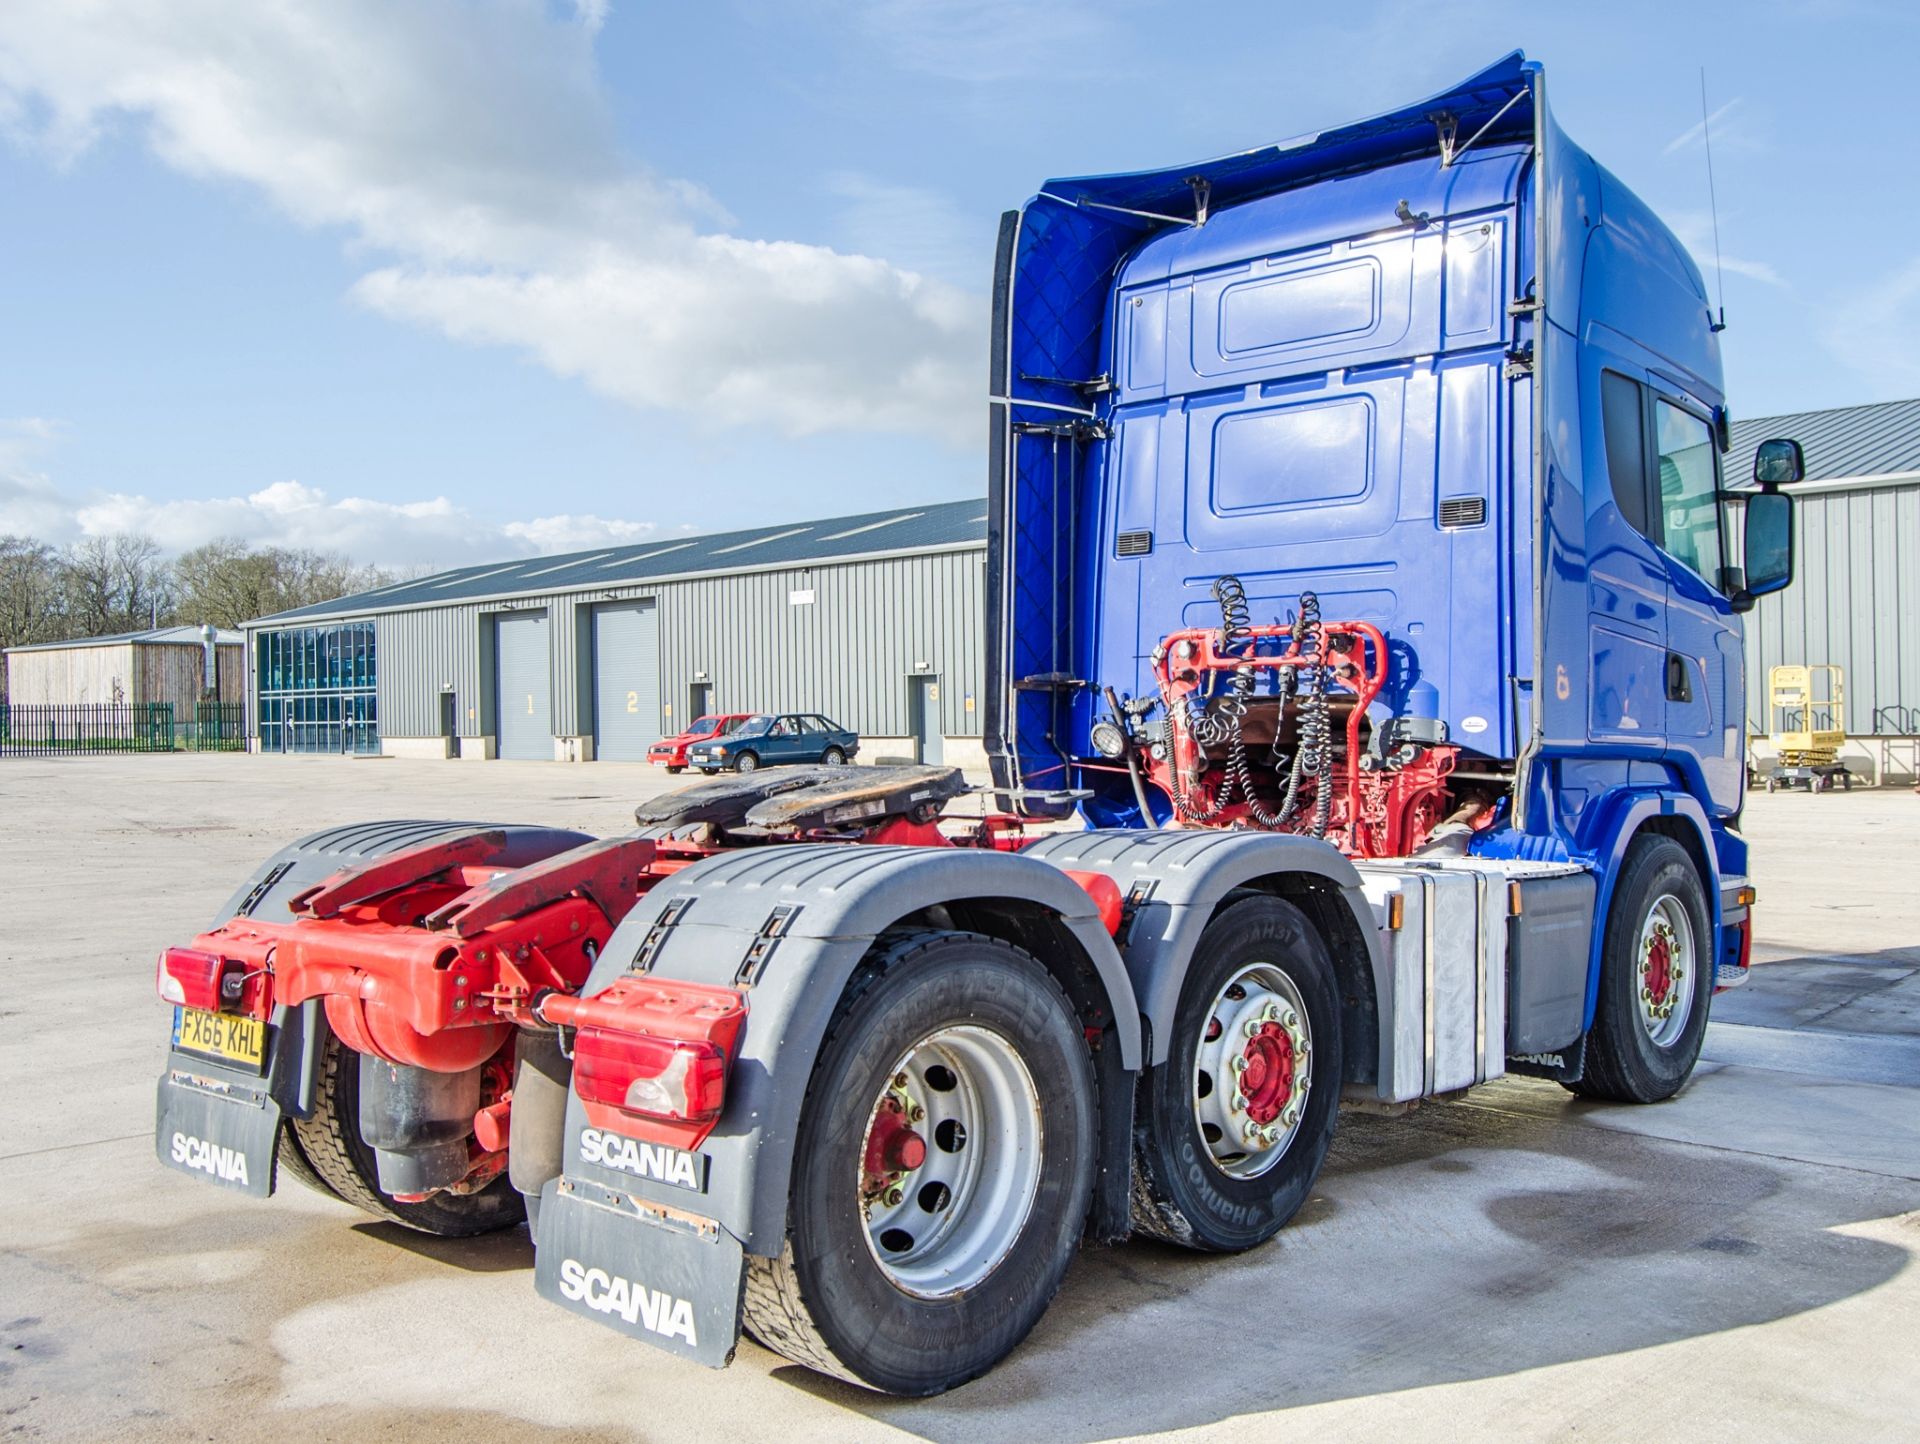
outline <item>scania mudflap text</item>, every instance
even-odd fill
[[[159,1102],[161,1160],[220,1185],[266,1195],[281,1170],[386,1218],[443,1235],[532,1223],[541,1294],[643,1340],[718,1366],[745,1330],[788,1359],[887,1392],[931,1394],[992,1368],[1046,1310],[1079,1243],[1145,1233],[1202,1251],[1245,1251],[1274,1235],[1309,1195],[1344,1100],[1391,1108],[1523,1070],[1592,1098],[1647,1103],[1673,1095],[1693,1069],[1714,988],[1744,979],[1752,903],[1742,839],[1742,612],[1791,578],[1794,442],[1762,445],[1753,488],[1729,488],[1717,339],[1698,272],[1669,231],[1549,119],[1542,70],[1514,55],[1427,102],[1300,141],[1158,172],[1053,181],[1003,222],[995,281],[986,721],[995,813],[947,815],[961,779],[945,768],[800,769],[705,783],[639,807],[637,834],[604,842],[539,827],[387,822],[323,832],[283,851],[234,894],[213,930],[162,955],[159,984],[177,1019]]]

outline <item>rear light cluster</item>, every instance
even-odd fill
[[[626,976],[593,998],[549,997],[541,1011],[547,1021],[573,1028],[573,1086],[594,1125],[644,1140],[684,1148],[694,1147],[712,1131],[724,1108],[727,1071],[746,1013],[745,1001],[736,990]]]
[[[250,971],[247,963],[192,949],[170,947],[158,957],[156,984],[160,997],[167,1002],[201,1010],[263,1016],[267,1010],[265,977],[257,971]]]

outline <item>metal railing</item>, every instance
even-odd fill
[[[0,704],[0,756],[34,756],[136,752],[169,752],[175,749],[173,704],[75,704]]]
[[[195,705],[193,722],[180,722],[176,728],[176,742],[188,751],[246,751],[245,709],[242,703],[200,703]]]
[[[1920,732],[1920,707],[1897,705],[1877,707],[1873,714],[1873,735],[1912,735]]]

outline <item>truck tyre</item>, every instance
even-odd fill
[[[1714,979],[1711,919],[1702,883],[1689,853],[1671,837],[1644,833],[1631,843],[1610,905],[1604,937],[1595,1021],[1588,1040],[1582,1079],[1566,1086],[1588,1099],[1641,1103],[1655,1102],[1674,1095],[1692,1073],[1704,1038]]]
[[[1001,940],[944,930],[898,938],[860,968],[847,988],[813,1070],[799,1126],[784,1245],[777,1258],[749,1257],[744,1307],[745,1327],[768,1348],[810,1368],[880,1391],[913,1397],[937,1394],[984,1373],[1016,1346],[1039,1320],[1061,1284],[1085,1225],[1097,1163],[1098,1103],[1084,1032],[1061,988],[1032,955]]]
[[[1297,906],[1263,895],[1232,903],[1203,932],[1184,983],[1165,1062],[1141,1075],[1133,1151],[1132,1218],[1135,1230],[1199,1251],[1235,1252],[1254,1247],[1275,1235],[1303,1205],[1319,1173],[1334,1132],[1343,1063],[1336,974],[1325,942]]]
[[[308,1172],[339,1198],[379,1218],[442,1237],[468,1237],[514,1226],[524,1219],[523,1200],[504,1173],[481,1191],[468,1195],[438,1192],[419,1202],[404,1202],[379,1190],[375,1157],[359,1132],[359,1057],[329,1035],[325,1042],[313,1116],[289,1119],[279,1158],[286,1167],[289,1143],[306,1168],[292,1170],[306,1183]]]

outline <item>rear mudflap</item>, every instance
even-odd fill
[[[740,1240],[711,1220],[571,1176],[549,1180],[540,1199],[535,1288],[541,1296],[630,1335],[711,1367],[723,1367],[732,1360],[740,1331],[745,1251]]]
[[[276,1144],[283,1112],[268,1090],[266,1081],[178,1052],[171,1052],[158,1087],[156,1149],[160,1162],[178,1170],[257,1197],[268,1197],[274,1189]]]
[[[286,1113],[305,1118],[314,1112],[319,1062],[325,1041],[325,1025],[318,998],[292,1008],[276,1007],[268,1032],[268,1054],[263,1072],[171,1049],[156,1092],[156,1154],[164,1165],[258,1197],[269,1197],[276,1185],[275,1163],[279,1129]]]

